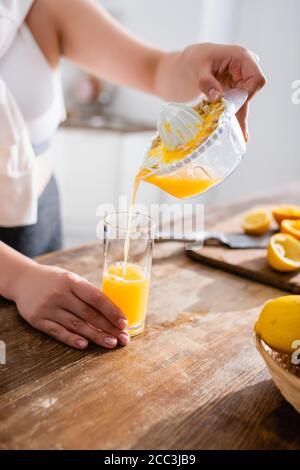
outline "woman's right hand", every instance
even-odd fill
[[[14,288],[13,299],[16,303],[20,314],[30,325],[39,330],[46,333],[59,341],[77,349],[85,349],[90,342],[106,348],[113,349],[117,344],[126,345],[130,340],[128,333],[124,330],[127,326],[127,319],[120,309],[107,298],[104,293],[86,280],[75,274],[57,267],[51,267],[33,263],[24,270],[23,275],[19,276]]]

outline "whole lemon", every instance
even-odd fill
[[[271,348],[279,352],[292,353],[295,351],[295,343],[300,340],[300,295],[290,295],[271,300],[265,304],[255,325],[255,331]]]

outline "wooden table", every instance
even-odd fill
[[[261,358],[254,347],[252,329],[262,304],[268,299],[283,295],[281,291],[201,265],[187,258],[180,244],[167,243],[156,246],[152,275],[152,283],[146,332],[132,341],[130,346],[109,352],[98,347],[91,347],[85,353],[73,350],[34,330],[20,319],[14,304],[0,300],[0,338],[7,343],[7,366],[0,365],[0,449],[216,449],[300,449],[300,416],[287,404],[273,384]],[[42,263],[60,265],[81,275],[97,285],[100,281],[99,249],[96,244],[55,253],[39,258]],[[234,205],[211,210],[207,214],[207,227],[224,217],[258,203],[283,201],[300,202],[300,192],[295,185],[288,191],[240,202]]]

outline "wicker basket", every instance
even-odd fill
[[[276,352],[266,345],[262,339],[257,335],[255,335],[256,347],[263,358],[268,368],[274,382],[286,400],[300,413],[300,367],[296,366],[291,363],[291,355]]]

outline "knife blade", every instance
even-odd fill
[[[171,241],[184,242],[189,244],[188,248],[194,248],[198,246],[215,246],[222,245],[232,249],[262,249],[267,248],[270,236],[275,232],[271,231],[261,236],[253,236],[240,233],[226,234],[218,232],[212,232],[206,231],[201,234],[194,232],[187,232],[183,234],[174,233],[172,234],[165,232],[159,232],[156,238],[156,242],[164,242]]]

